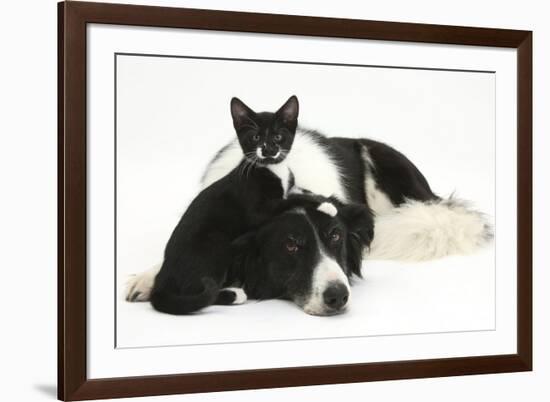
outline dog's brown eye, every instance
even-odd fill
[[[298,250],[298,246],[295,240],[291,239],[288,239],[285,245],[287,252],[292,253],[296,253]]]
[[[330,234],[329,238],[330,238],[331,243],[335,243],[333,244],[340,242],[341,238],[341,233],[337,230],[333,230]]]
[[[260,135],[258,134],[256,134],[252,136],[252,140],[255,142],[258,142],[260,139]]]
[[[274,140],[277,142],[281,141],[282,140],[282,136],[281,134],[277,134],[274,136]]]

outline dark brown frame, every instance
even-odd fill
[[[295,386],[491,373],[526,371],[532,370],[532,31],[526,31],[309,17],[96,3],[70,2],[58,3],[58,274],[58,399],[75,400]],[[365,39],[517,48],[517,156],[518,160],[517,217],[518,236],[517,293],[517,354],[391,362],[269,369],[106,379],[88,379],[86,373],[86,209],[86,27],[88,23],[165,27]]]

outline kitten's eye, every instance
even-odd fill
[[[299,248],[295,240],[293,239],[288,239],[285,244],[286,251],[291,254],[293,254],[297,252]]]
[[[276,134],[274,137],[274,139],[276,142],[280,142],[283,138],[284,137],[280,134]]]
[[[252,136],[252,140],[255,142],[258,142],[260,140],[260,136],[259,134],[255,134]]]
[[[330,233],[329,238],[330,242],[333,244],[338,244],[340,241],[342,237],[340,231],[337,229],[335,229]]]

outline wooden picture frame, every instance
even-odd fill
[[[491,373],[528,371],[532,368],[532,32],[527,31],[340,19],[143,6],[71,2],[58,4],[58,282],[58,397],[62,400],[76,400],[296,386]],[[188,374],[117,378],[87,379],[87,302],[86,295],[87,243],[86,72],[86,26],[90,23],[228,31],[413,42],[511,48],[517,50],[517,269],[517,354],[389,362]]]

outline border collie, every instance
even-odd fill
[[[369,207],[375,213],[376,233],[369,249],[369,258],[417,261],[438,258],[452,254],[465,254],[473,252],[488,242],[492,236],[492,229],[484,215],[470,208],[464,201],[440,198],[431,189],[426,179],[409,159],[388,145],[367,139],[335,138],[326,137],[319,133],[299,128],[294,132],[278,125],[264,124],[269,114],[254,112],[235,97],[230,104],[237,138],[221,149],[209,164],[202,180],[202,188],[207,188],[223,178],[239,166],[252,166],[263,163],[280,179],[286,189],[292,192],[308,191],[326,197],[332,197],[340,203],[360,203]],[[144,301],[149,299],[153,282],[159,268],[157,266],[129,280],[126,298],[131,301]],[[290,106],[297,119],[298,103],[297,97],[291,97],[285,105]]]

